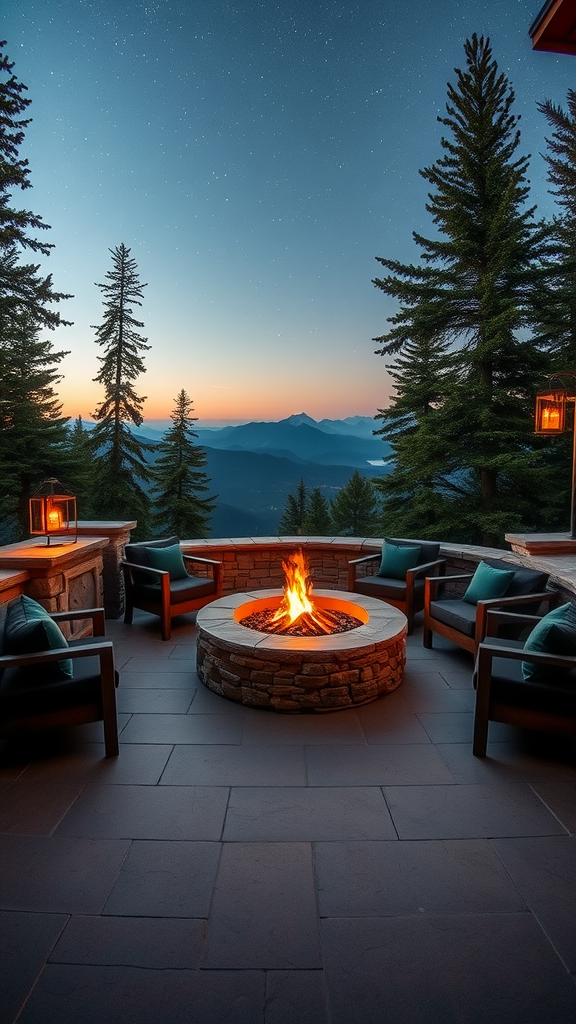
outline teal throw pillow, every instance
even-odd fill
[[[9,605],[6,618],[4,641],[4,651],[9,654],[28,654],[68,647],[68,642],[57,624],[40,604],[23,594]],[[37,678],[42,674],[46,680],[73,678],[73,666],[70,658],[46,665],[25,667],[25,676]]]
[[[417,565],[421,552],[420,546],[398,545],[388,542],[384,542],[382,550],[382,555],[381,564],[377,574],[380,577],[401,580],[405,580],[407,571]]]
[[[179,545],[172,545],[164,547],[150,547],[146,548],[146,554],[148,565],[152,568],[168,571],[170,575],[170,580],[173,581],[188,577],[181,550]]]
[[[475,605],[480,601],[496,599],[504,596],[514,577],[514,570],[508,571],[493,568],[482,560],[478,565],[471,581],[463,597],[466,602]]]
[[[565,656],[576,655],[576,610],[570,602],[553,609],[538,622],[525,641],[524,650]],[[553,666],[538,665],[528,662],[522,662],[522,677],[527,681],[554,677],[555,680],[566,675],[566,670]]]

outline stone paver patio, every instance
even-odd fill
[[[157,620],[140,613],[131,628],[113,620],[107,624],[122,679],[118,694],[121,752],[118,760],[104,761],[100,725],[77,728],[59,739],[46,737],[36,755],[5,748],[0,765],[0,1024],[403,1024],[572,1024],[576,1018],[576,769],[573,749],[558,740],[492,724],[486,761],[471,754],[473,696],[470,655],[435,640],[433,652],[422,648],[420,627],[409,639],[405,682],[396,691],[360,708],[319,715],[284,715],[232,704],[205,689],[196,676],[193,616],[176,621],[171,642],[161,642]]]

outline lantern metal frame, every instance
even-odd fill
[[[576,425],[573,414],[571,425],[567,414],[569,402],[576,407],[576,372],[562,372],[550,376],[548,388],[537,393],[535,411],[535,433],[544,436],[550,436],[567,433],[573,430],[572,460],[570,535],[572,539],[576,539]]]
[[[78,539],[78,526],[76,502],[76,497],[74,493],[62,485],[55,477],[44,479],[29,499],[30,531],[31,536],[46,536],[46,545],[50,546],[52,538],[58,538],[57,543],[63,543],[60,538],[66,536],[74,536],[70,543],[76,543]]]

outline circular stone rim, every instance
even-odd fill
[[[240,624],[239,618],[250,615],[245,606],[266,604],[276,601],[278,605],[283,595],[282,589],[269,589],[227,595],[205,606],[197,612],[196,624],[204,633],[225,644],[248,650],[262,650],[279,653],[320,653],[332,650],[360,649],[398,637],[402,630],[407,630],[407,618],[399,609],[378,599],[354,593],[330,590],[314,590],[313,599],[319,599],[326,606],[338,607],[345,604],[347,608],[356,607],[360,613],[356,617],[364,619],[367,614],[368,620],[358,626],[344,632],[308,637],[302,637],[263,633]]]

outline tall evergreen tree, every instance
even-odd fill
[[[330,508],[333,527],[336,535],[344,535],[357,537],[372,536],[379,531],[380,523],[379,503],[376,489],[371,480],[360,475],[359,471],[355,470],[348,483],[341,488],[331,502]]]
[[[310,494],[302,525],[302,533],[309,536],[330,536],[332,533],[332,520],[328,501],[319,488],[314,488]]]
[[[79,519],[90,519],[94,517],[93,507],[94,493],[94,477],[92,464],[93,444],[90,432],[85,427],[80,415],[67,430],[66,450],[67,464],[65,480],[68,485],[76,494]]]
[[[421,172],[432,188],[427,205],[438,234],[433,240],[413,233],[424,262],[416,266],[378,258],[390,275],[373,283],[400,303],[400,310],[390,321],[391,329],[378,339],[379,353],[387,357],[405,353],[409,344],[423,345],[432,340],[440,355],[444,346],[451,354],[450,373],[443,374],[431,431],[427,426],[421,438],[407,422],[404,450],[398,448],[398,434],[390,437],[397,460],[395,474],[406,473],[412,454],[408,434],[429,446],[433,475],[423,459],[413,460],[412,473],[420,466],[424,471],[415,490],[429,533],[440,508],[443,538],[498,545],[508,530],[529,529],[545,511],[541,467],[536,464],[532,431],[533,397],[546,357],[524,333],[534,324],[533,289],[539,274],[545,232],[535,226],[532,208],[528,208],[527,157],[517,154],[520,141],[512,87],[493,59],[489,41],[475,35],[465,43],[466,69],[456,69],[456,86],[449,85],[445,117],[438,118],[450,135],[441,139],[443,157]],[[412,398],[409,392],[403,394],[403,412],[413,405],[411,412],[421,426],[419,389]],[[386,483],[387,490],[396,486],[397,478]]]
[[[0,40],[0,342],[5,346],[10,340],[9,326],[12,318],[26,315],[28,324],[53,329],[66,322],[51,306],[70,296],[54,291],[51,276],[42,276],[39,265],[20,262],[20,255],[25,250],[47,256],[54,246],[34,233],[50,229],[39,215],[13,204],[13,194],[16,189],[24,191],[32,187],[28,160],[19,158],[19,154],[30,119],[22,116],[32,101],[24,95],[28,88],[13,75],[14,63],[10,61],[4,50],[6,42]]]
[[[210,481],[205,471],[207,459],[205,450],[196,444],[194,439],[198,437],[191,426],[198,418],[191,415],[194,405],[183,388],[175,400],[176,404],[171,414],[172,426],[163,437],[158,447],[159,456],[152,471],[154,512],[153,521],[157,532],[175,534],[184,540],[209,536],[211,515],[216,505],[216,496],[207,497]]]
[[[95,513],[105,518],[138,519],[138,536],[143,536],[149,528],[150,500],[143,486],[150,481],[150,469],[144,457],[150,446],[138,438],[126,424],[140,425],[143,420],[142,409],[145,398],[138,396],[134,389],[134,381],[145,369],[142,353],[151,347],[138,331],[145,325],[133,316],[133,306],[142,306],[144,284],[140,284],[136,261],[130,257],[130,249],[122,244],[111,250],[112,270],[106,273],[104,282],[97,285],[103,292],[105,312],[100,326],[95,327],[97,343],[104,349],[104,355],[99,357],[101,368],[94,380],[104,385],[105,398],[94,414],[96,425],[92,436],[95,454]]]
[[[0,500],[0,517],[3,521],[3,540],[14,540],[25,535],[28,528],[28,497],[42,478],[60,474],[66,465],[66,421],[54,387],[61,378],[56,366],[66,353],[53,351],[51,344],[38,340],[39,328],[29,325],[22,317],[23,323],[12,322],[11,333],[13,344],[4,351],[2,373],[0,415],[0,467],[2,471],[2,496]]]
[[[540,338],[550,350],[550,372],[576,372],[576,91],[568,90],[566,110],[549,99],[538,105],[553,133],[546,139],[547,149],[544,155],[548,168],[548,179],[561,213],[554,218],[549,230],[552,257],[548,264],[546,286],[538,289],[536,296]],[[547,464],[555,479],[555,485],[549,489],[553,509],[557,509],[557,519],[552,521],[550,529],[563,529],[568,521],[571,494],[569,473],[565,471],[571,460],[572,435],[559,438],[541,439]]]
[[[302,534],[304,521],[308,507],[309,499],[307,489],[302,477],[295,495],[291,494],[288,495],[285,507],[278,526],[278,534],[289,536]]]
[[[547,138],[547,151],[544,156],[548,166],[548,178],[552,192],[561,210],[560,216],[555,217],[550,232],[555,258],[549,263],[548,278],[549,287],[540,291],[539,296],[543,300],[539,308],[544,339],[551,349],[554,370],[576,370],[576,91],[568,90],[566,110],[549,100],[537,105],[553,131],[551,137]]]
[[[389,370],[396,389],[395,397],[388,409],[380,409],[376,417],[385,424],[374,434],[385,435],[394,449],[395,472],[374,481],[383,498],[383,531],[398,536],[436,537],[445,535],[437,531],[444,529],[442,494],[450,488],[450,479],[446,472],[446,454],[440,433],[436,429],[436,418],[441,415],[441,406],[451,365],[447,343],[429,338],[423,331],[421,338],[407,340]]]
[[[0,44],[0,456],[2,541],[13,540],[27,533],[27,502],[30,488],[43,477],[59,471],[65,437],[64,418],[54,389],[61,377],[57,368],[66,352],[54,351],[51,340],[39,340],[41,329],[53,329],[66,323],[52,307],[69,296],[54,290],[51,277],[40,273],[40,265],[22,260],[22,253],[26,251],[48,256],[53,246],[37,236],[36,232],[49,229],[40,216],[13,203],[13,193],[31,188],[29,163],[18,156],[31,119],[22,116],[32,101],[25,96],[26,88],[13,73],[14,64],[7,57],[3,40]]]

